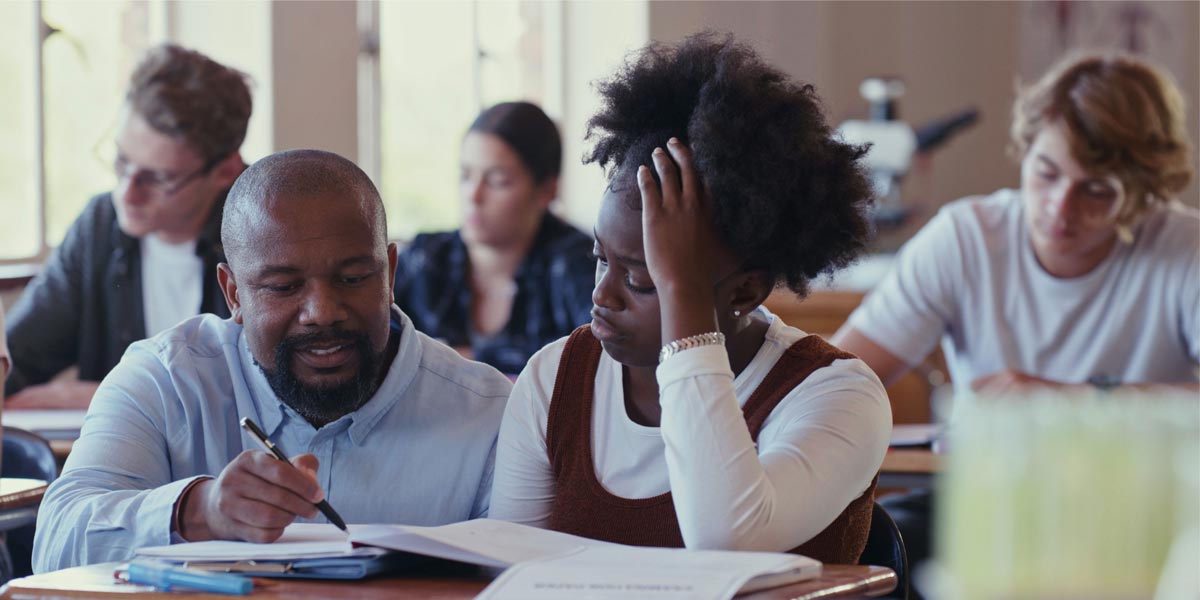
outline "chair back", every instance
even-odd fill
[[[908,599],[909,594],[909,568],[907,555],[901,534],[897,526],[884,507],[875,502],[872,514],[872,519],[866,545],[858,564],[889,567],[897,574],[897,587],[884,598]]]
[[[0,462],[0,475],[7,477],[26,478],[44,480],[49,483],[56,479],[58,472],[57,462],[48,441],[34,433],[13,427],[3,426],[2,460]]]
[[[58,474],[58,466],[49,442],[42,437],[28,431],[12,427],[4,426],[3,430],[2,457],[0,461],[0,475],[7,477],[26,478],[44,480],[48,483],[55,481]],[[31,561],[35,524],[31,523],[6,532],[5,546],[11,559],[12,577],[18,577],[32,575]]]

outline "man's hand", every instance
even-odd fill
[[[28,386],[5,400],[5,407],[9,409],[28,409],[32,410],[47,409],[87,409],[95,392],[99,386],[99,382],[89,381],[59,381],[38,385]]]
[[[1039,389],[1061,389],[1075,386],[1038,377],[1010,369],[1006,369],[1000,372],[974,380],[971,385],[972,389],[977,393],[986,394],[1002,394],[1018,392],[1027,392]]]
[[[316,477],[318,459],[310,454],[295,456],[289,465],[263,451],[246,450],[225,467],[217,478],[203,481],[191,488],[176,508],[181,511],[179,534],[188,541],[224,539],[266,543],[279,539],[286,527],[298,517],[313,518],[319,513],[314,504],[324,497]]]

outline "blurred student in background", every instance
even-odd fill
[[[1196,388],[1200,350],[1200,213],[1174,201],[1193,176],[1183,98],[1168,74],[1128,56],[1089,56],[1063,62],[1018,95],[1011,129],[1013,148],[1021,163],[1021,187],[949,203],[900,251],[895,267],[854,313],[832,341],[866,361],[887,384],[904,374],[941,342],[957,392],[1007,392],[1031,387],[1052,388],[1178,385]],[[928,557],[927,494],[885,504],[901,526],[912,560]],[[917,512],[917,526],[907,526],[909,510]]]
[[[553,215],[547,208],[557,195],[562,151],[558,128],[538,106],[527,102],[509,102],[486,109],[473,122],[462,141],[460,195],[465,220],[460,230],[418,235],[400,257],[395,284],[395,301],[419,330],[454,347],[467,356],[489,364],[508,374],[519,373],[532,353],[590,319],[593,264],[589,256],[592,238]]]
[[[14,365],[6,386],[9,408],[86,408],[101,379],[114,367],[131,343],[156,334],[189,317],[210,312],[228,318],[229,311],[215,277],[217,264],[225,260],[219,236],[222,207],[227,191],[245,166],[239,152],[251,112],[251,97],[245,75],[192,50],[169,44],[151,48],[134,70],[119,117],[114,166],[117,183],[115,190],[93,197],[37,277],[33,279],[11,311],[7,332]],[[79,381],[49,383],[60,371],[77,364]]]

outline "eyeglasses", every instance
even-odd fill
[[[143,186],[163,196],[171,196],[178,192],[194,180],[208,173],[226,157],[219,157],[211,160],[196,170],[186,175],[172,176],[157,171],[141,169],[129,164],[125,157],[118,153],[113,162],[113,169],[119,181],[129,179],[131,185]]]

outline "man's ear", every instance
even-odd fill
[[[231,313],[232,320],[239,324],[243,324],[243,320],[238,297],[238,286],[231,268],[227,263],[222,262],[217,265],[217,275],[219,284],[224,294],[226,301]]]
[[[398,263],[398,248],[396,243],[390,242],[388,245],[388,259],[389,271],[388,276],[389,292],[392,304],[395,304],[395,283],[396,271]]]

